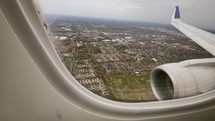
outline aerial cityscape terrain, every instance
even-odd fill
[[[90,18],[55,15],[46,15],[47,24],[50,31],[50,37],[60,57],[68,70],[71,74],[78,82],[89,90],[98,95],[112,100],[126,102],[138,102],[155,101],[156,99],[151,89],[150,82],[150,73],[155,67],[162,64],[178,62],[189,59],[206,58],[212,57],[213,56],[203,49],[184,35],[169,25],[164,25],[140,22],[135,22],[115,20],[110,20]]]

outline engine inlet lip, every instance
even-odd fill
[[[174,99],[178,97],[178,90],[177,86],[176,82],[177,83],[174,77],[173,76],[173,75],[169,69],[163,66],[158,66],[160,67],[156,67],[152,72],[150,77],[151,79],[150,78],[150,82],[152,89],[152,90],[154,94],[158,100],[169,100]],[[161,93],[159,93],[157,88],[154,88],[158,85],[154,84],[158,81],[155,79],[155,75],[158,75],[156,74],[160,72],[161,72],[165,73],[169,78],[171,83],[171,85],[173,89],[172,88],[173,93],[174,94],[170,96],[172,97],[167,99],[163,96],[159,94]]]

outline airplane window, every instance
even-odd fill
[[[176,29],[164,18],[155,11],[146,11],[154,8],[159,2],[154,5],[149,5],[145,6],[144,2],[138,3],[132,2],[132,0],[128,0],[122,3],[120,0],[89,0],[73,0],[69,1],[65,0],[39,0],[46,20],[46,27],[50,32],[50,38],[62,61],[73,77],[82,85],[94,93],[108,99],[125,102],[144,102],[157,100],[152,90],[150,82],[150,76],[153,69],[160,65],[168,63],[177,63],[186,60],[204,58],[214,57],[209,53]],[[164,95],[159,99],[171,99],[175,96],[173,87],[172,76],[169,76],[167,72],[164,68],[157,68],[152,75],[154,80],[160,80],[160,83],[153,82],[152,85],[158,87],[159,95]],[[187,72],[182,74],[182,79],[191,77]],[[175,68],[178,66],[168,66],[170,70]],[[41,10],[37,12],[41,15]],[[170,15],[165,17],[169,18]]]

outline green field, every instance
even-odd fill
[[[113,74],[107,75],[106,80],[107,78],[107,84],[110,88],[115,99],[115,100],[122,101],[134,102],[143,101],[149,101],[155,99],[153,94],[152,93],[149,80],[149,74],[141,75],[140,76],[132,75],[128,73],[116,73],[118,74]]]

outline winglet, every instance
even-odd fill
[[[176,6],[175,8],[175,12],[174,15],[175,13],[174,18],[176,19],[180,19],[180,15],[179,6]]]
[[[172,17],[172,21],[176,20],[180,20],[180,15],[179,6],[176,6]]]

